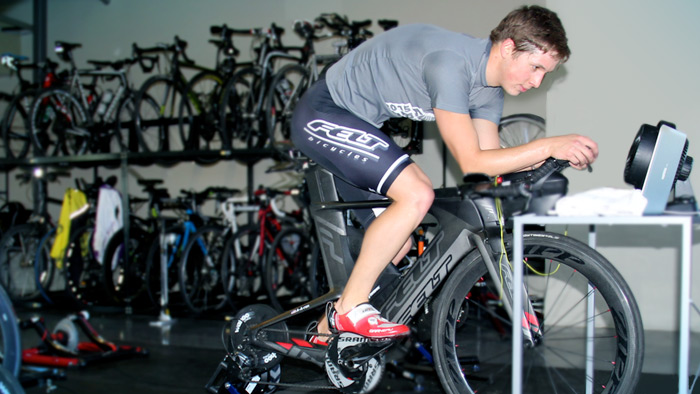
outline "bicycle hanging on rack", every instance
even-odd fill
[[[494,186],[493,180],[485,176],[470,179],[464,186],[438,189],[427,220],[435,223],[427,248],[381,298],[370,298],[389,321],[411,325],[414,339],[431,342],[435,367],[445,392],[452,393],[503,392],[510,386],[510,349],[495,330],[488,329],[494,316],[508,326],[512,321],[521,326],[524,337],[524,392],[550,392],[559,384],[578,392],[613,393],[633,393],[641,372],[644,344],[642,322],[633,294],[621,275],[604,257],[583,243],[563,235],[546,232],[524,232],[523,262],[512,262],[512,238],[507,232],[507,218],[517,213],[544,212],[566,191],[567,180],[559,173],[566,165],[550,159],[536,170],[505,176],[507,185]],[[267,305],[249,305],[224,327],[223,337],[227,354],[206,386],[209,393],[228,393],[226,386],[249,392],[268,393],[279,387],[309,387],[308,382],[280,382],[280,363],[285,356],[303,360],[325,370],[333,388],[349,393],[370,392],[380,381],[384,370],[386,350],[396,342],[374,341],[349,333],[327,335],[328,346],[311,344],[307,338],[318,333],[289,329],[288,323],[305,315],[309,321],[316,319],[327,302],[338,299],[352,268],[352,241],[343,210],[387,206],[389,201],[340,202],[333,175],[325,169],[313,165],[306,173],[311,199],[311,206],[331,290],[327,294],[280,314]],[[501,296],[498,308],[485,308],[476,295],[484,290]],[[523,284],[513,284],[511,263],[525,264],[526,276]],[[524,310],[512,311],[512,296],[515,291],[524,291]],[[594,364],[592,369],[585,368],[588,361]]]

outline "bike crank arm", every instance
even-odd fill
[[[501,300],[514,325],[517,320],[514,316],[512,305],[512,299],[516,286],[513,282],[513,275],[511,267],[508,263],[507,259],[499,265],[493,260],[493,256],[487,249],[481,237],[476,234],[472,234],[471,239],[477,247],[493,280],[499,287]],[[522,288],[524,302],[521,321],[523,335],[530,347],[534,347],[538,338],[541,337],[540,325],[524,284]]]

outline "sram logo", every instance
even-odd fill
[[[339,146],[369,154],[377,149],[382,150],[386,150],[389,144],[378,137],[364,131],[350,128],[331,123],[323,120],[315,120],[308,123],[305,129],[307,133],[311,134],[320,139]]]

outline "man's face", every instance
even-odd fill
[[[516,96],[532,88],[538,88],[547,73],[553,71],[560,62],[549,53],[544,53],[538,50],[535,52],[513,52],[505,58],[501,87],[510,95]]]

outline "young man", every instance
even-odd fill
[[[537,166],[549,157],[568,160],[574,168],[583,169],[595,160],[598,153],[597,144],[586,136],[570,135],[543,138],[518,147],[499,149],[498,125],[503,109],[503,92],[516,96],[540,85],[545,75],[567,60],[570,54],[564,29],[556,13],[538,6],[525,6],[512,12],[492,31],[489,39],[480,39],[428,25],[407,25],[393,29],[362,44],[329,69],[326,77],[311,87],[299,103],[292,121],[292,140],[302,152],[352,186],[388,197],[394,202],[367,227],[360,253],[342,295],[319,324],[318,331],[325,334],[328,329],[376,338],[392,338],[409,334],[409,327],[387,321],[367,301],[376,280],[389,262],[399,260],[411,246],[409,237],[428,211],[434,197],[432,184],[424,172],[378,128],[390,117],[407,117],[417,121],[436,121],[442,138],[464,173],[504,174]],[[315,337],[313,341],[321,343],[321,338]]]

